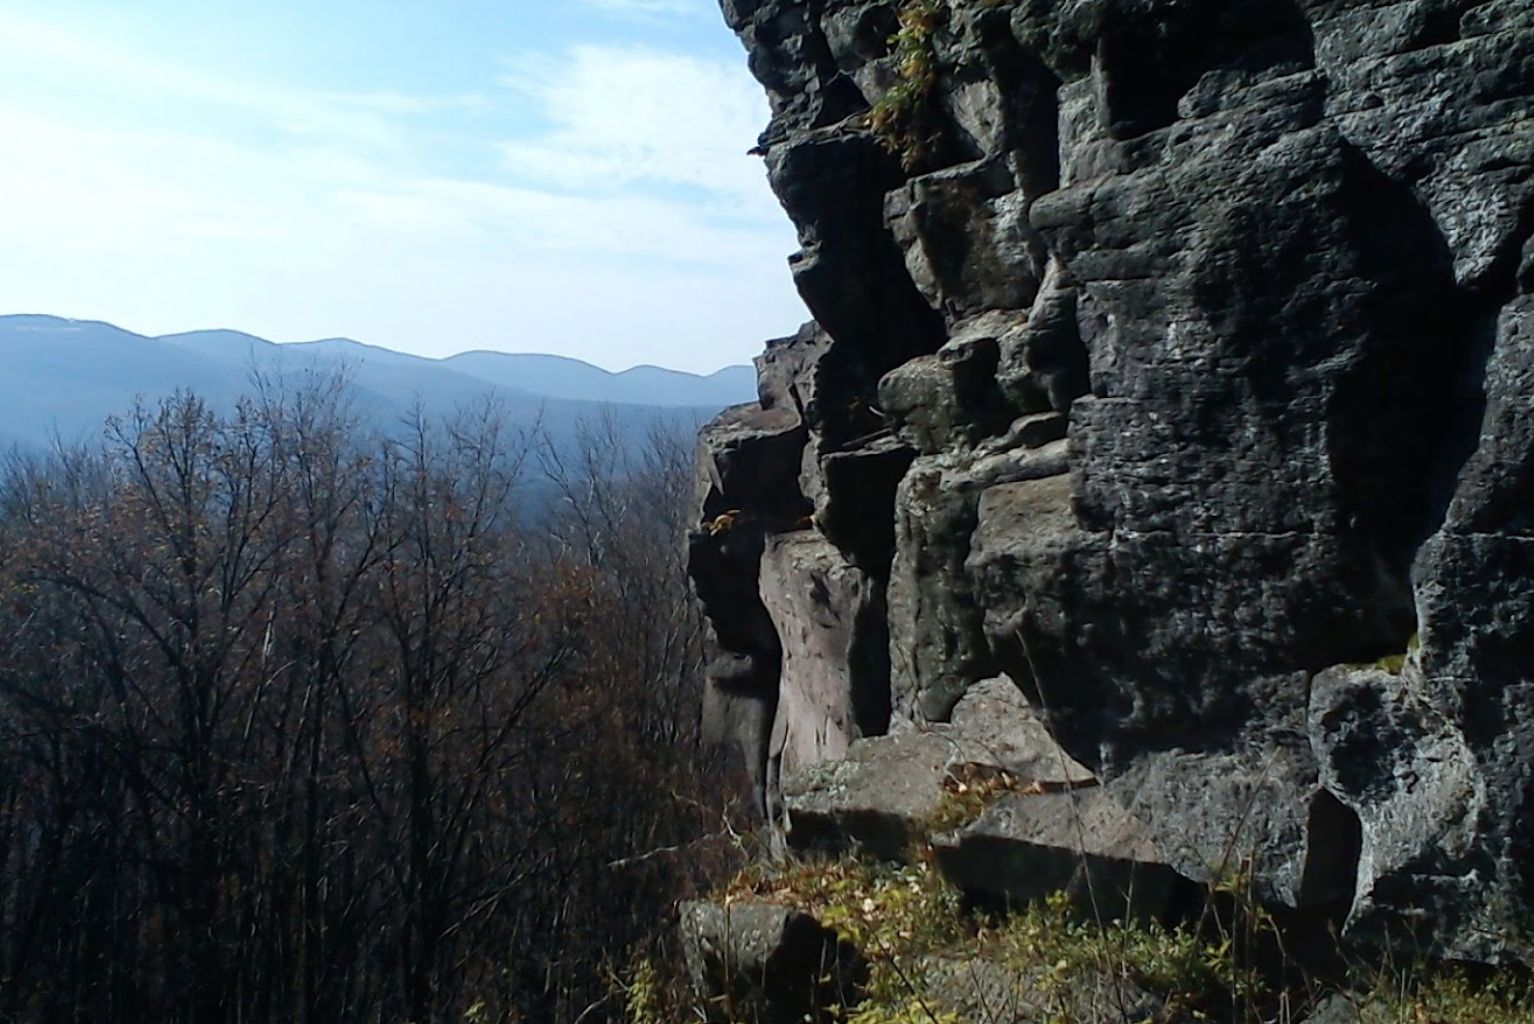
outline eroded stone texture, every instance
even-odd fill
[[[904,254],[908,272],[930,305],[959,314],[993,310],[1028,309],[1036,295],[1045,264],[1045,247],[1027,220],[1028,199],[1018,191],[1016,177],[1004,159],[997,157],[921,175],[888,195],[884,216]]]
[[[883,734],[889,723],[888,654],[882,592],[867,575],[853,566],[817,531],[799,531],[776,535],[767,542],[760,569],[761,598],[777,631],[782,654],[777,713],[769,754],[780,772],[790,772],[826,760],[845,756],[849,743],[862,736]]]
[[[1469,890],[1495,877],[1495,853],[1478,842],[1476,820],[1495,810],[1488,807],[1486,782],[1454,721],[1438,710],[1414,663],[1397,676],[1379,668],[1335,668],[1315,677],[1310,713],[1310,740],[1321,758],[1321,778],[1328,793],[1353,816],[1350,823],[1359,838],[1351,924],[1356,931],[1403,930],[1427,942],[1447,922],[1468,925],[1460,916],[1476,902]],[[1493,933],[1485,920],[1473,928],[1489,939]]]
[[[993,765],[1031,787],[1051,791],[1094,785],[1096,780],[1090,771],[1072,758],[1058,745],[1010,679],[999,677],[974,684],[953,709],[951,730],[962,739],[963,756],[968,764]]]
[[[927,833],[927,824],[942,805],[955,743],[939,728],[932,731],[912,731],[855,741],[845,758],[818,764],[783,779],[788,845],[795,850],[836,854],[859,850],[889,861],[904,860]]]
[[[901,484],[897,497],[896,548],[888,596],[891,637],[891,682],[895,711],[906,718],[943,722],[972,683],[995,673],[995,661],[985,633],[985,606],[978,596],[968,562],[984,493],[1007,482],[1044,478],[1065,472],[1065,443],[1048,439],[1064,426],[1063,421],[1019,419],[1016,432],[975,450],[918,459]],[[1037,447],[1024,443],[1025,438],[1039,443]]]
[[[761,142],[772,182],[800,233],[794,278],[819,324],[764,359],[763,413],[738,412],[706,440],[704,523],[737,506],[760,525],[732,541],[710,534],[694,572],[731,667],[778,701],[777,639],[764,640],[755,559],[767,535],[814,526],[864,576],[885,607],[894,721],[941,724],[979,682],[1004,670],[1068,752],[1103,778],[1105,793],[1130,808],[1169,866],[1191,879],[1215,879],[1238,855],[1271,902],[1338,913],[1357,937],[1409,931],[1413,947],[1481,960],[1534,959],[1527,929],[1534,904],[1534,403],[1534,0],[950,0],[930,41],[937,87],[914,115],[919,147],[891,154],[871,132],[868,112],[900,82],[895,0],[726,0],[723,6],[774,106]]]

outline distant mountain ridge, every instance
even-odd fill
[[[707,376],[642,364],[616,373],[573,358],[551,354],[521,353],[475,350],[439,359],[412,355],[346,338],[331,338],[282,345],[239,331],[211,330],[159,336],[153,339],[193,349],[243,342],[248,348],[266,346],[309,354],[360,360],[376,359],[397,366],[433,365],[463,373],[495,385],[549,397],[584,401],[617,402],[668,407],[737,404],[755,399],[755,369],[746,365],[729,366]],[[8,317],[0,317],[0,331]]]
[[[95,435],[106,416],[128,410],[138,398],[154,400],[184,388],[224,406],[250,390],[254,375],[292,375],[344,366],[360,412],[378,418],[398,417],[417,404],[435,415],[492,394],[515,419],[538,418],[554,432],[568,434],[579,421],[603,414],[618,417],[628,429],[669,418],[704,419],[729,405],[755,400],[755,372],[750,366],[731,366],[707,377],[644,365],[617,374],[568,357],[475,351],[443,359],[419,357],[340,338],[284,345],[234,330],[207,330],[155,337],[136,334],[108,323],[39,315],[0,315],[0,441],[36,445],[57,436],[68,442]]]

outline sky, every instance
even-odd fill
[[[806,318],[786,269],[795,236],[749,150],[768,119],[767,103],[712,0],[0,0],[0,313],[41,313],[108,321],[145,335],[229,327],[283,342],[342,336],[432,357],[475,349],[560,353],[616,370],[647,362],[701,373],[746,360]]]

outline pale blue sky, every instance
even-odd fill
[[[144,334],[230,326],[285,342],[339,335],[431,356],[475,348],[560,352],[616,369],[645,361],[703,372],[750,358],[770,335],[790,332],[804,316],[785,270],[794,235],[748,151],[767,119],[767,105],[711,0],[0,0],[0,313],[37,312],[110,321]]]

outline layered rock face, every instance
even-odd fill
[[[1243,869],[1275,905],[1336,909],[1355,937],[1395,934],[1446,956],[1534,960],[1534,0],[722,0],[775,110],[761,143],[772,182],[800,236],[792,274],[815,322],[760,357],[761,403],[728,412],[704,432],[692,572],[717,640],[708,713],[716,735],[742,744],[771,816],[781,813],[781,777],[842,757],[861,738],[943,724],[974,684],[1004,673],[1061,745],[1146,827],[1173,870],[1200,883]]]

